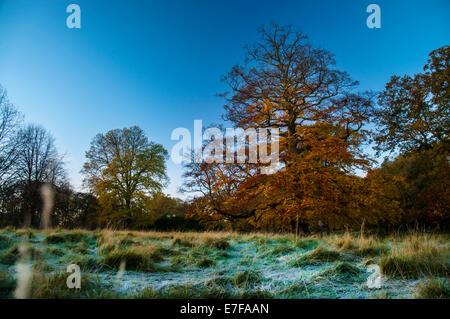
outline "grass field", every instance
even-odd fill
[[[31,298],[373,298],[448,298],[450,294],[449,281],[450,251],[448,234],[429,234],[419,233],[388,236],[383,238],[346,233],[337,235],[302,237],[296,238],[292,235],[244,234],[216,232],[194,233],[131,232],[106,230],[100,231],[66,230],[38,231],[5,229],[0,231],[0,298],[26,297]],[[81,269],[81,289],[69,289],[65,281],[69,275],[66,268],[71,264],[77,264]],[[368,289],[366,282],[370,275],[370,265],[379,265],[382,274],[381,289]]]

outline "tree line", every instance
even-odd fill
[[[238,128],[279,128],[281,137],[279,149],[282,169],[271,175],[261,174],[261,164],[190,163],[186,166],[184,190],[203,194],[189,204],[187,215],[214,229],[229,229],[308,232],[368,228],[380,231],[387,231],[417,227],[448,228],[450,212],[449,158],[449,45],[432,51],[422,73],[411,76],[392,76],[382,92],[359,91],[358,84],[347,73],[337,69],[335,59],[329,51],[314,47],[302,32],[289,26],[272,25],[259,29],[259,41],[246,47],[245,63],[234,66],[224,78],[230,90],[222,95],[226,100],[224,117]],[[375,148],[376,157],[386,157],[380,168],[375,168],[375,159],[367,154],[370,148]]]
[[[51,207],[49,219],[51,227],[92,229],[102,227],[141,229],[157,228],[163,230],[176,229],[199,229],[198,222],[183,220],[185,202],[166,195],[161,192],[167,180],[165,163],[168,152],[160,145],[149,141],[142,130],[137,127],[112,130],[104,134],[98,134],[92,141],[90,149],[86,153],[86,162],[83,167],[84,185],[88,192],[80,192],[73,189],[68,180],[63,157],[58,154],[52,135],[40,125],[23,124],[23,117],[14,105],[10,102],[4,89],[0,87],[0,226],[43,228],[44,200],[48,200],[47,207]],[[45,189],[51,189],[50,195],[44,196]]]
[[[0,226],[42,227],[42,185],[50,185],[53,190],[51,221],[53,227],[76,228],[110,227],[132,229],[210,229],[308,232],[368,228],[379,231],[388,231],[420,226],[447,230],[450,216],[449,153],[449,45],[432,51],[422,73],[411,76],[392,76],[382,92],[360,91],[357,82],[345,72],[338,69],[333,55],[327,50],[315,47],[301,31],[292,27],[273,25],[259,29],[260,39],[247,47],[245,63],[233,67],[223,78],[230,91],[220,94],[225,100],[225,119],[237,128],[278,128],[280,133],[280,169],[272,174],[261,174],[264,163],[191,163],[186,165],[182,191],[195,194],[193,199],[184,201],[164,195],[162,191],[167,182],[166,169],[167,152],[161,144],[150,141],[139,127],[116,129],[93,137],[82,171],[86,193],[74,191],[68,181],[63,159],[58,153],[50,133],[40,126],[30,124],[24,125],[21,115],[8,99],[5,90],[0,91]],[[378,168],[375,160],[383,157],[384,161]],[[369,149],[374,149],[377,155],[369,156]]]

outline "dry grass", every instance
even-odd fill
[[[334,246],[340,250],[340,251],[349,253],[360,256],[377,256],[385,253],[389,250],[384,241],[379,239],[372,236],[364,236],[362,233],[356,236],[347,232],[341,236],[337,235],[329,236],[326,240],[330,245]]]
[[[437,243],[432,236],[425,234],[416,234],[402,238],[401,242],[396,242],[390,253],[382,257],[380,265],[384,274],[392,277],[413,278],[418,278],[424,276],[449,276],[450,256],[448,246]]]
[[[75,288],[71,289],[67,287],[67,273],[56,273],[49,275],[47,275],[41,272],[35,272],[32,278],[30,288],[31,293],[30,298],[35,299],[64,299],[97,298],[113,298],[115,295],[108,291],[95,277],[83,274],[81,288],[79,289]]]
[[[417,297],[424,299],[450,299],[450,288],[449,284],[447,280],[430,279],[425,282],[419,285]]]
[[[290,264],[292,266],[297,267],[309,264],[321,263],[326,262],[333,262],[339,260],[342,254],[335,250],[330,249],[323,246],[318,246],[318,247],[306,254],[301,256],[298,258],[291,261]]]

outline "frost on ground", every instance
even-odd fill
[[[372,237],[366,238],[347,234],[296,239],[290,235],[277,235],[221,233],[180,233],[89,231],[53,231],[3,230],[0,234],[0,298],[13,298],[17,284],[28,286],[30,298],[369,298],[414,298],[420,296],[419,290],[430,277],[438,281],[440,297],[448,297],[449,253],[447,235],[414,235],[379,239]],[[64,280],[70,275],[66,270],[69,264],[77,264],[82,269],[81,290],[68,289]],[[23,268],[23,249],[29,257],[29,267],[32,271],[32,279],[25,278],[16,270]]]

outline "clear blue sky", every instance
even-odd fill
[[[340,68],[349,72],[353,78],[360,81],[362,89],[381,90],[392,74],[412,74],[421,70],[430,51],[450,42],[450,0],[415,1],[389,0],[244,1],[226,0],[183,1],[93,0],[0,0],[0,84],[7,89],[10,99],[24,113],[26,121],[41,124],[51,131],[56,140],[59,151],[65,155],[72,183],[79,187],[82,178],[79,172],[91,140],[97,133],[138,124],[145,130],[150,139],[163,144],[170,151],[175,142],[170,140],[171,131],[178,126],[193,130],[193,119],[202,119],[204,124],[219,123],[223,112],[223,101],[214,95],[227,89],[219,79],[235,64],[243,61],[243,46],[256,40],[256,29],[263,24],[273,22],[298,26],[309,36],[313,43],[334,52]],[[66,7],[73,2],[81,6],[82,29],[78,30],[66,28]],[[366,25],[366,6],[376,2],[381,8],[382,29],[368,29]],[[168,172],[171,182],[166,191],[172,195],[179,196],[176,192],[181,183],[181,167],[168,161]]]

